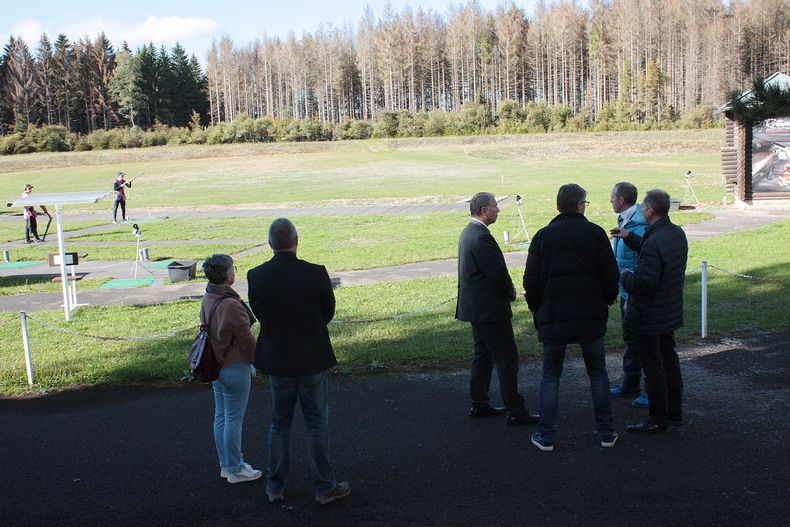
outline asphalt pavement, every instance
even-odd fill
[[[787,525],[790,514],[790,468],[788,464],[788,332],[779,334],[688,345],[680,351],[685,382],[685,426],[662,435],[635,437],[625,432],[626,423],[642,419],[646,411],[630,408],[626,399],[612,401],[620,439],[614,448],[604,449],[596,442],[588,381],[580,358],[569,355],[562,379],[557,446],[552,453],[538,451],[528,440],[536,427],[506,427],[502,418],[468,420],[467,372],[349,377],[333,374],[330,395],[333,456],[338,477],[351,483],[352,493],[348,499],[322,507],[313,501],[305,455],[302,420],[297,414],[291,440],[292,465],[284,506],[267,503],[264,479],[232,486],[220,478],[211,433],[213,400],[206,385],[101,387],[20,399],[0,399],[1,438],[0,523],[3,527],[51,525],[243,525],[296,526],[599,525],[673,526],[678,525]],[[244,428],[244,457],[256,467],[265,467],[270,397],[261,379],[253,388]],[[531,409],[536,409],[540,361],[522,364],[519,386]],[[608,368],[613,379],[618,376],[621,355],[609,355]]]

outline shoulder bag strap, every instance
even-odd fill
[[[222,301],[231,297],[220,297],[213,305],[205,322],[200,322],[205,328],[206,331],[208,331],[211,320],[217,308]],[[201,316],[203,312],[204,303],[201,306]]]

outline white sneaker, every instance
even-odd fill
[[[235,473],[229,473],[227,481],[232,484],[237,483],[249,481],[254,481],[262,476],[262,471],[254,469],[248,465],[246,466],[243,465],[239,471]]]
[[[114,224],[117,224],[117,222],[118,221],[114,220],[113,219],[112,224],[116,225]]]
[[[224,479],[227,479],[229,475],[227,467],[221,467],[221,472],[220,477]],[[250,470],[251,471],[255,471],[255,469],[249,464],[245,462],[242,462],[241,466]]]
[[[619,436],[618,436],[617,432],[612,431],[612,432],[605,433],[600,436],[601,442],[601,446],[605,448],[609,448],[614,447],[617,440]]]

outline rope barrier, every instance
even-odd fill
[[[378,322],[395,320],[428,312],[434,310],[455,300],[455,296],[444,301],[427,307],[416,310],[387,317],[383,317],[364,319],[358,319],[332,320],[331,324],[354,324]]]
[[[744,274],[732,271],[716,266],[709,263],[706,265],[710,268],[715,269],[726,274],[739,277],[746,279],[766,281],[775,281],[782,282],[787,281],[787,278],[779,277],[761,277],[749,275]]]
[[[35,318],[28,313],[27,318],[39,325],[67,334],[99,340],[106,341],[119,341],[128,342],[143,341],[160,340],[174,337],[182,333],[198,329],[201,326],[197,325],[182,329],[160,334],[140,337],[123,337],[105,336],[83,333],[61,327]]]
[[[128,337],[106,336],[84,333],[62,327],[36,318],[28,313],[27,318],[40,326],[49,328],[62,333],[104,341],[109,341],[130,342],[160,340],[177,336],[177,335],[198,329],[200,325],[193,326],[165,333],[147,336],[137,337]],[[349,319],[333,320],[329,323],[336,324],[355,324],[379,322],[395,320],[428,312],[439,308],[455,300],[455,296],[439,303],[419,309],[391,316],[363,319]],[[9,319],[0,321],[1,326],[15,319]]]

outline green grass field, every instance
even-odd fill
[[[182,376],[199,306],[198,301],[183,301],[164,305],[143,307],[131,306],[93,307],[78,310],[72,322],[65,325],[61,311],[33,313],[35,318],[82,333],[118,337],[141,337],[188,329],[179,336],[156,341],[102,341],[65,334],[31,322],[31,344],[38,381],[35,391],[72,386],[112,383],[154,382],[177,383]],[[342,371],[401,370],[464,366],[469,359],[472,345],[470,327],[453,319],[456,283],[454,278],[432,278],[354,287],[342,287],[337,290],[337,321],[389,317],[441,304],[436,308],[416,315],[379,322],[331,324],[330,331]],[[790,259],[785,248],[790,244],[790,220],[749,231],[691,243],[686,283],[685,325],[678,333],[680,340],[696,340],[699,336],[700,262],[703,258],[722,268],[746,274],[781,279],[776,281],[750,281],[711,270],[709,288],[709,332],[712,337],[737,336],[787,327],[787,298],[790,293]],[[27,392],[18,314],[0,313],[0,360],[4,366],[0,374],[0,393],[9,395]],[[514,327],[522,357],[538,357],[540,348],[525,303],[520,298],[514,305]],[[606,342],[609,347],[621,347],[619,312],[612,306]],[[523,270],[512,269],[513,281],[520,286]],[[760,263],[753,256],[759,251]]]
[[[130,210],[172,218],[144,225],[144,241],[191,240],[202,243],[150,246],[152,258],[202,258],[214,252],[233,253],[265,239],[269,218],[189,218],[188,204],[226,211],[236,206],[300,206],[454,202],[482,189],[502,195],[521,194],[525,199],[523,213],[531,235],[554,216],[554,197],[560,184],[573,181],[589,190],[588,219],[608,228],[615,222],[608,198],[613,182],[631,180],[642,190],[659,186],[682,198],[685,171],[693,170],[695,187],[702,202],[719,204],[724,191],[718,174],[721,130],[664,132],[386,140],[332,143],[153,148],[138,152],[120,151],[0,157],[0,195],[16,197],[24,183],[31,182],[42,192],[109,188],[116,170],[145,175],[130,191]],[[432,278],[337,289],[338,321],[386,317],[441,304],[425,313],[381,322],[332,324],[330,329],[342,371],[373,371],[463,366],[468,362],[472,346],[469,326],[453,321],[455,278]],[[695,339],[699,331],[699,264],[701,260],[741,273],[778,277],[785,281],[749,281],[710,270],[710,335],[720,336],[787,327],[785,298],[790,291],[790,268],[786,248],[790,239],[790,221],[691,244],[686,292],[686,326],[678,333],[682,339]],[[469,218],[461,212],[408,215],[302,216],[294,218],[300,233],[300,257],[327,265],[332,272],[455,257],[457,236]],[[162,340],[97,340],[58,332],[31,321],[31,342],[38,383],[33,391],[109,383],[180,382],[194,328]],[[33,318],[86,334],[122,337],[140,337],[193,328],[197,319],[198,301],[185,301],[155,306],[91,307],[78,310],[72,322],[64,324],[61,311],[33,312]],[[12,395],[30,392],[26,384],[18,314],[0,312],[0,394]],[[70,239],[67,248],[89,253],[91,259],[129,259],[135,248],[101,243],[131,240],[126,225]],[[521,299],[514,306],[514,329],[523,356],[536,356],[539,348],[526,306]],[[505,206],[491,232],[501,242],[504,229],[514,234],[520,223],[513,203]],[[0,283],[3,294],[52,289],[50,283],[6,279]],[[619,313],[612,308],[606,344],[620,346]],[[266,250],[236,260],[241,273],[271,256]],[[688,224],[710,218],[710,213],[682,212],[671,215],[677,223]],[[51,247],[30,246],[16,249],[24,259],[43,259]],[[20,224],[0,217],[0,235],[16,236]],[[106,212],[107,202],[81,210]],[[66,221],[69,229],[97,224]],[[523,269],[510,270],[519,286]],[[517,246],[503,246],[503,250],[523,250]]]
[[[589,190],[592,213],[607,210],[611,184],[628,179],[641,188],[661,187],[673,194],[681,194],[687,170],[694,172],[697,191],[702,201],[720,202],[722,194],[718,155],[722,130],[693,131],[566,134],[357,141],[326,143],[165,147],[141,150],[5,156],[0,160],[0,197],[17,198],[26,182],[34,184],[37,193],[111,189],[117,170],[123,170],[131,177],[143,174],[128,193],[130,210],[140,215],[149,210],[175,212],[184,206],[197,205],[221,208],[290,204],[307,207],[319,204],[441,201],[452,202],[484,189],[499,194],[522,194],[525,198],[524,214],[543,213],[551,209],[558,185],[575,181]],[[112,205],[107,201],[89,206],[73,206],[69,210],[107,210]]]

